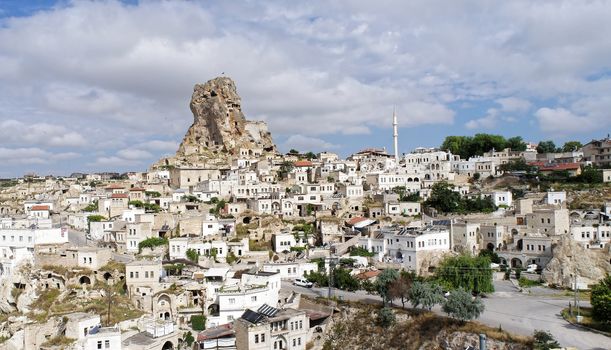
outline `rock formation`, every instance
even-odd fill
[[[234,81],[227,77],[218,77],[203,84],[195,85],[190,104],[190,108],[194,117],[194,122],[188,130],[175,156],[164,161],[166,165],[213,165],[217,163],[226,163],[237,156],[256,157],[276,150],[270,133],[265,122],[246,120],[241,108],[241,99],[237,93]]]
[[[609,246],[599,250],[586,249],[574,241],[568,236],[564,236],[553,249],[553,257],[542,273],[543,280],[550,284],[566,287],[571,287],[574,281],[572,276],[576,271],[578,278],[578,284],[595,284],[607,274],[611,274],[611,266],[609,263]]]

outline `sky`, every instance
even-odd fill
[[[0,0],[0,177],[14,177],[28,173],[66,175],[75,172],[118,171],[144,171],[161,156],[173,154],[193,120],[188,104],[195,85],[223,74],[234,79],[248,120],[265,120],[280,150],[331,151],[345,156],[367,147],[385,147],[392,153],[392,111],[395,106],[399,122],[399,149],[402,154],[418,147],[439,147],[446,135],[500,134],[508,137],[519,135],[531,142],[552,139],[559,145],[569,140],[590,141],[608,136],[611,120],[611,1],[588,1],[314,1],[18,1]]]

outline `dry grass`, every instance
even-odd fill
[[[442,341],[462,336],[476,337],[481,333],[485,334],[491,339],[516,345],[516,349],[528,349],[532,347],[532,341],[531,337],[516,336],[502,330],[493,328],[474,322],[463,322],[422,310],[394,310],[398,314],[405,314],[401,317],[397,317],[397,323],[388,328],[378,327],[376,317],[379,306],[350,304],[352,305],[342,311],[343,317],[336,321],[328,335],[323,348],[328,350],[349,348],[362,349],[443,349]],[[409,315],[406,320],[405,315]]]

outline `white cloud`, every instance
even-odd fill
[[[506,97],[504,98],[497,99],[494,101],[501,105],[501,110],[507,112],[524,112],[531,108],[532,104],[527,100],[515,97]]]
[[[498,120],[498,110],[494,109],[488,109],[486,116],[476,119],[471,120],[465,123],[465,127],[469,129],[491,129],[497,126]]]
[[[152,158],[152,154],[146,151],[145,151],[138,149],[124,149],[117,152],[117,156],[126,159],[130,160],[147,159]]]
[[[291,135],[284,143],[284,149],[288,151],[290,149],[296,149],[302,152],[306,152],[310,151],[317,152],[335,149],[339,148],[340,146],[336,144],[331,143],[319,138],[309,137],[302,135]]]
[[[157,151],[161,151],[174,152],[178,149],[180,143],[173,141],[152,140],[136,145],[137,148],[141,149]]]
[[[53,125],[46,123],[35,123],[29,124],[14,120],[5,120],[0,123],[0,138],[2,138],[4,143],[22,145],[41,145],[55,147],[78,147],[85,146],[87,143],[84,137],[79,133],[68,129],[62,126]]]
[[[539,123],[540,128],[547,133],[557,135],[564,135],[577,132],[577,133],[590,131],[598,129],[600,125],[592,119],[584,116],[579,116],[564,108],[540,108],[534,113]]]
[[[74,152],[52,153],[36,147],[12,148],[0,147],[0,162],[7,164],[49,164],[57,161],[61,161],[79,158],[81,155]]]
[[[392,105],[397,105],[400,128],[425,125],[448,125],[449,134],[456,115],[451,106],[488,106],[497,102],[502,116],[486,116],[466,122],[469,128],[492,128],[501,120],[529,123],[517,114],[544,107],[554,110],[564,107],[573,113],[569,121],[583,121],[575,131],[593,130],[592,123],[606,121],[601,115],[609,110],[603,102],[611,89],[611,80],[606,74],[611,53],[611,7],[603,2],[502,2],[497,6],[483,7],[471,2],[402,2],[387,6],[369,2],[272,2],[268,3],[145,1],[132,5],[114,1],[60,2],[50,10],[34,12],[31,16],[4,18],[0,31],[0,119],[20,123],[0,131],[4,145],[17,148],[44,147],[70,148],[88,146],[89,158],[105,158],[99,166],[132,166],[117,151],[130,147],[155,156],[172,151],[193,120],[187,104],[193,85],[224,73],[235,78],[248,119],[266,119],[274,136],[281,139],[296,135],[316,139],[328,139],[331,134],[369,134],[373,140],[379,127],[390,128]],[[550,126],[543,115],[542,132],[556,132],[561,126]],[[551,101],[540,107],[534,101]]]

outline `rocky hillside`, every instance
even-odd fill
[[[228,77],[218,77],[203,84],[196,84],[190,103],[190,108],[193,114],[194,122],[188,130],[175,156],[162,161],[159,165],[203,165],[216,163],[220,160],[226,162],[230,158],[240,155],[241,151],[246,152],[245,156],[252,157],[276,150],[270,133],[265,122],[247,120],[242,112],[241,103],[234,81]]]
[[[576,272],[579,277],[578,283],[595,284],[607,274],[611,274],[611,266],[609,262],[610,253],[608,245],[604,248],[598,250],[586,249],[584,247],[572,240],[567,236],[563,236],[556,246],[553,250],[553,258],[547,265],[542,273],[543,280],[550,284],[565,287],[571,287],[573,282],[572,274]]]
[[[377,313],[377,307],[370,305],[351,304],[341,308],[341,312],[336,317],[335,322],[321,343],[316,345],[326,350],[339,349],[417,349],[462,350],[469,346],[479,347],[479,333],[486,333],[488,349],[509,350],[526,350],[533,346],[530,338],[514,336],[506,332],[481,325],[475,322],[462,322],[428,312],[407,312],[400,310],[395,310],[397,322],[388,328],[378,326]]]

